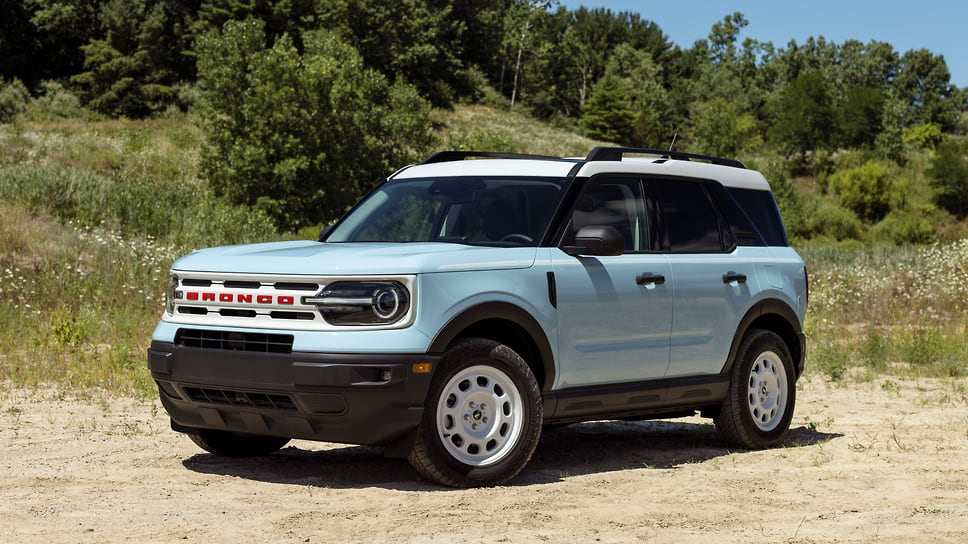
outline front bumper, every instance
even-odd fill
[[[439,357],[419,354],[388,355],[384,354],[260,353],[187,347],[154,340],[148,350],[148,367],[158,387],[162,403],[172,419],[173,428],[184,431],[197,428],[213,429],[240,433],[366,445],[390,444],[411,435],[421,421],[424,403]],[[413,373],[414,363],[430,363],[431,372]]]

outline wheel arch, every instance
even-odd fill
[[[518,353],[529,364],[542,391],[548,391],[554,382],[555,376],[554,354],[549,341],[543,329],[530,313],[516,305],[503,302],[489,302],[470,307],[449,321],[437,334],[431,343],[428,352],[435,354],[441,354],[457,340],[470,337],[487,338],[506,345]]]
[[[731,370],[741,343],[748,331],[752,329],[762,329],[771,331],[778,335],[786,344],[792,356],[797,379],[801,375],[804,369],[805,351],[805,341],[800,320],[795,311],[788,304],[776,299],[768,299],[760,301],[753,305],[740,322],[732,341],[726,363],[722,371],[727,374]]]

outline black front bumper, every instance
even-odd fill
[[[439,357],[419,354],[380,355],[301,353],[297,352],[281,354],[195,348],[154,341],[148,351],[148,367],[159,388],[161,402],[171,417],[174,429],[185,431],[201,428],[251,434],[367,445],[385,445],[404,439],[416,429],[422,417],[425,398]],[[413,373],[414,363],[431,363],[431,373]]]

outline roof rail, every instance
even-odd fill
[[[740,161],[736,160],[668,150],[660,150],[643,148],[621,147],[597,147],[590,151],[584,162],[603,161],[621,161],[625,153],[657,155],[662,158],[691,161],[695,160],[719,165],[745,169],[745,167]]]
[[[476,151],[440,151],[428,157],[419,164],[429,164],[464,160],[468,158],[493,158],[516,159],[553,159],[557,160],[561,158],[559,157],[540,155],[515,153]]]

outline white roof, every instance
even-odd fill
[[[646,157],[626,157],[621,161],[593,161],[582,164],[576,177],[589,177],[600,174],[613,173],[627,173],[711,179],[718,181],[726,186],[762,190],[769,190],[768,183],[762,174],[756,171],[704,162]],[[475,159],[443,162],[412,166],[403,169],[391,177],[395,179],[408,179],[426,177],[494,176],[564,177],[581,161],[573,159],[553,160],[519,159]]]

